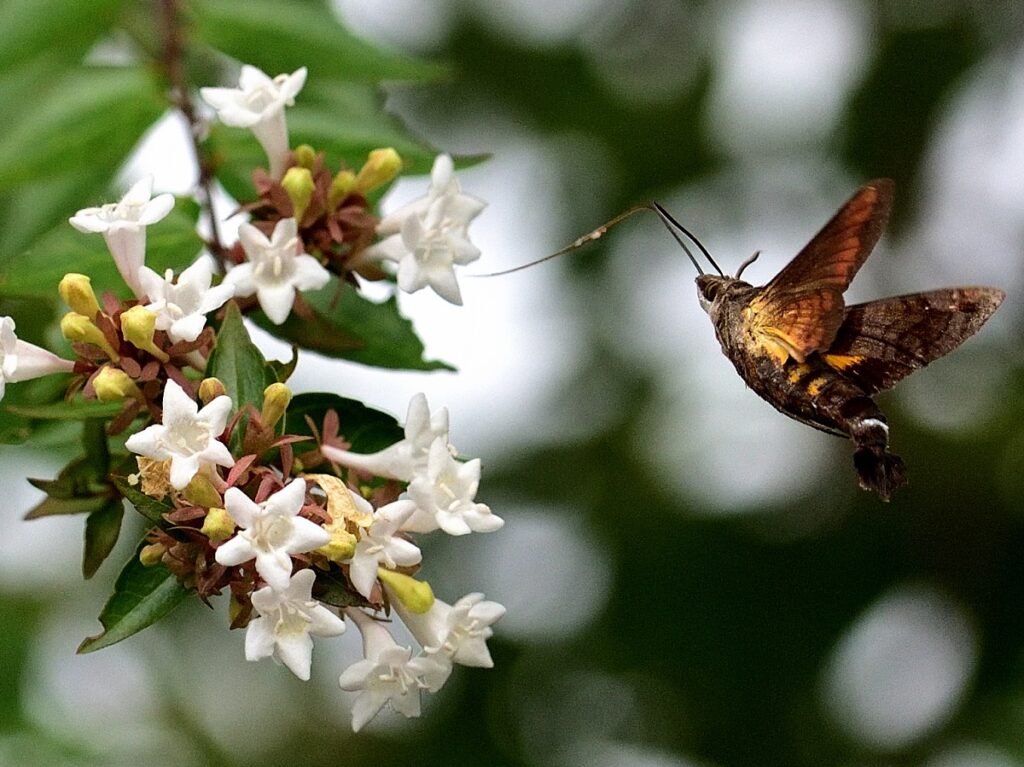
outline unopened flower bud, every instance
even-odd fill
[[[367,161],[359,171],[355,185],[358,190],[364,194],[380,187],[392,181],[398,174],[402,166],[401,157],[395,149],[389,148],[374,149],[369,153]]]
[[[349,560],[354,556],[356,547],[357,539],[355,535],[344,530],[336,529],[331,532],[331,541],[320,548],[316,549],[316,552],[321,554],[333,562],[340,564]]]
[[[201,531],[204,534],[213,542],[218,542],[226,540],[233,535],[235,528],[235,523],[225,509],[221,508],[210,508],[205,518]]]
[[[296,165],[308,169],[312,169],[316,160],[316,152],[309,144],[302,144],[292,149]]]
[[[333,179],[328,195],[328,207],[331,211],[335,210],[348,195],[356,189],[356,174],[350,170],[342,170]]]
[[[196,474],[182,492],[183,497],[192,504],[210,509],[222,506],[223,500],[208,478],[200,474]]]
[[[146,567],[151,567],[160,563],[167,550],[163,543],[154,543],[144,546],[139,553],[139,559],[141,564]]]
[[[411,612],[417,614],[427,613],[433,605],[435,598],[429,583],[416,580],[409,576],[380,567],[378,571],[378,577],[388,588],[391,595],[396,598]]]
[[[92,383],[98,400],[105,402],[121,400],[127,398],[141,399],[143,395],[141,391],[133,380],[121,369],[106,365],[95,376]]]
[[[226,394],[226,390],[223,383],[218,379],[214,377],[202,379],[198,389],[198,396],[205,406],[218,397]]]
[[[67,273],[59,283],[58,290],[60,295],[66,304],[75,312],[93,320],[100,311],[97,299],[91,285],[91,279],[86,275],[74,273]]]
[[[62,333],[66,339],[72,342],[86,343],[100,348],[113,361],[118,361],[120,356],[100,330],[88,316],[74,312],[70,312],[61,319],[60,325]]]
[[[261,412],[261,422],[264,428],[269,429],[273,428],[284,414],[292,398],[292,393],[284,383],[274,383],[265,388],[264,399]]]
[[[309,205],[315,186],[310,170],[304,167],[294,166],[287,170],[281,182],[292,203],[293,215],[297,222],[301,221]]]
[[[157,315],[141,305],[136,305],[121,314],[120,318],[122,334],[127,341],[140,350],[148,352],[165,364],[169,359],[168,355],[154,343],[154,335]]]

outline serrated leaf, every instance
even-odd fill
[[[105,165],[111,156],[122,161],[143,134],[166,110],[163,92],[155,77],[142,67],[84,67],[72,71],[49,88],[35,95],[31,109],[22,110],[24,114],[0,143],[0,191],[8,191],[56,171],[63,173],[90,169],[101,163]]]
[[[326,7],[269,0],[204,0],[193,5],[196,37],[241,61],[260,67],[272,77],[283,72],[291,72],[303,66],[308,66],[311,78],[372,82],[383,80],[420,80],[435,79],[445,72],[443,68],[377,47],[350,33]]]
[[[97,497],[60,498],[48,497],[35,506],[22,518],[27,521],[49,516],[70,515],[96,512],[110,502],[109,496],[95,496]]]
[[[78,647],[78,653],[93,652],[121,641],[151,625],[168,614],[189,594],[189,590],[180,584],[173,574],[161,565],[144,567],[135,554],[127,563],[118,577],[111,595],[98,618],[105,629],[102,633],[85,639]]]
[[[274,325],[260,312],[254,313],[253,320],[270,333],[282,339],[325,355],[376,367],[413,370],[454,370],[448,363],[423,359],[424,348],[410,321],[401,315],[394,297],[382,303],[375,303],[364,297],[353,287],[333,279],[326,287],[318,291],[303,293],[303,298],[312,312],[312,317],[299,317],[295,312],[281,325]]]
[[[253,404],[257,409],[261,408],[265,388],[274,381],[273,372],[260,351],[252,342],[243,322],[237,303],[233,301],[228,304],[224,319],[217,333],[215,344],[207,365],[207,376],[216,377],[222,382],[237,410],[247,404]]]
[[[0,29],[4,30],[0,38],[0,70],[5,70],[26,59],[61,59],[67,61],[78,61],[92,46],[97,39],[106,34],[125,0],[90,0],[86,3],[76,0],[5,0],[0,6]]]
[[[89,514],[86,521],[83,561],[83,574],[86,579],[91,578],[112,550],[119,536],[124,509],[122,501],[118,498],[110,500],[101,508]]]
[[[307,393],[294,396],[287,412],[287,433],[301,435],[313,435],[307,424],[307,416],[319,429],[327,412],[332,409],[337,413],[339,421],[339,431],[355,452],[364,453],[376,452],[403,439],[405,431],[394,416],[369,407],[359,401],[327,393]]]
[[[43,236],[30,250],[0,266],[0,297],[28,297],[57,299],[57,284],[67,272],[79,272],[89,276],[97,296],[108,290],[123,298],[132,298],[132,293],[120,275],[101,235],[80,233],[64,222]],[[203,244],[195,229],[195,209],[192,201],[182,200],[165,219],[147,228],[146,265],[159,273],[168,268],[180,271],[192,263]]]
[[[140,489],[130,484],[125,477],[115,476],[111,479],[123,497],[128,500],[139,513],[154,524],[159,524],[163,521],[163,514],[173,511],[173,506],[143,493]]]

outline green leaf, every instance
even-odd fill
[[[382,80],[424,80],[436,78],[445,72],[443,68],[374,46],[349,32],[327,8],[272,0],[204,0],[192,5],[195,16],[195,34],[205,42],[239,60],[260,67],[271,77],[307,66],[310,78],[318,80],[335,79],[374,82]]]
[[[65,222],[50,231],[27,252],[0,265],[0,297],[14,297],[57,298],[57,285],[66,273],[73,271],[89,275],[97,295],[109,290],[125,299],[133,295],[119,273],[102,236],[78,232]],[[147,228],[146,264],[159,273],[169,268],[179,271],[191,264],[203,244],[195,229],[195,205],[189,200],[182,200],[165,219]]]
[[[69,515],[88,513],[92,513],[99,510],[110,502],[110,496],[94,496],[92,497],[64,498],[48,497],[31,509],[24,517],[26,521],[48,516]]]
[[[86,3],[79,0],[6,0],[0,4],[0,29],[4,30],[0,38],[0,70],[7,70],[17,63],[30,58],[46,59],[59,58],[69,62],[80,60],[100,37],[107,34],[125,0],[90,0]]]
[[[339,608],[369,606],[369,602],[359,594],[351,590],[347,583],[330,572],[317,571],[316,582],[314,588],[314,595],[319,601]]]
[[[162,565],[144,567],[136,555],[131,558],[122,570],[115,584],[114,591],[98,618],[105,629],[101,634],[87,638],[78,647],[78,653],[92,652],[116,643],[148,627],[171,612],[190,592]]]
[[[33,96],[31,109],[22,110],[21,118],[5,136],[0,146],[0,191],[9,191],[20,185],[54,173],[94,172],[94,168],[120,164],[145,131],[167,109],[162,89],[154,76],[142,67],[85,67],[73,71]]]
[[[397,300],[393,297],[382,303],[376,303],[365,298],[353,287],[333,279],[326,287],[318,291],[304,293],[303,297],[312,312],[312,317],[301,318],[294,313],[281,325],[274,325],[260,311],[253,315],[254,321],[273,335],[324,355],[377,367],[413,370],[454,370],[448,363],[423,359],[424,348],[411,323],[399,313]]]
[[[287,433],[305,436],[313,434],[307,423],[307,416],[320,430],[325,414],[332,409],[338,414],[341,435],[348,441],[355,452],[366,453],[375,452],[399,441],[404,437],[404,430],[394,416],[371,408],[359,401],[327,393],[305,393],[294,397],[288,409],[286,427]]]
[[[4,410],[20,417],[37,420],[50,420],[73,421],[92,419],[112,418],[120,413],[124,406],[122,402],[101,402],[97,400],[76,399],[71,401],[61,401],[46,405],[6,405]]]
[[[216,337],[215,345],[208,362],[206,375],[217,378],[222,382],[236,409],[252,403],[258,410],[262,405],[263,393],[267,386],[275,381],[272,370],[257,347],[252,342],[242,320],[241,314],[236,303],[232,301],[227,306],[225,317]]]
[[[173,511],[173,506],[143,493],[140,489],[130,484],[125,477],[115,476],[111,479],[118,490],[142,516],[155,524],[163,523],[163,514]]]
[[[110,500],[101,508],[89,514],[86,521],[84,554],[83,559],[83,574],[86,579],[91,578],[112,550],[119,536],[124,509],[122,501],[118,498]]]

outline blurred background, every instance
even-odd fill
[[[749,0],[717,3],[680,0],[388,0],[339,0],[334,9],[351,31],[385,46],[450,66],[448,79],[432,85],[386,85],[388,108],[439,150],[491,158],[460,173],[464,190],[490,202],[470,231],[485,256],[465,272],[505,269],[556,250],[636,202],[658,199],[695,233],[729,273],[756,249],[764,253],[744,278],[762,285],[788,261],[862,182],[885,175],[896,181],[897,197],[890,228],[847,296],[854,301],[951,285],[993,285],[1007,290],[1007,301],[977,338],[879,398],[911,481],[887,506],[857,488],[849,444],[789,421],[748,391],[721,352],[695,294],[693,269],[654,217],[636,216],[596,244],[552,263],[502,278],[463,280],[464,308],[451,307],[425,292],[400,299],[434,357],[453,362],[459,373],[397,373],[306,357],[293,380],[299,390],[331,388],[402,416],[412,393],[451,409],[455,445],[485,462],[480,497],[507,521],[500,533],[424,542],[427,580],[448,600],[478,589],[509,608],[491,643],[496,669],[460,669],[417,721],[383,713],[358,737],[348,731],[350,697],[336,688],[337,669],[359,656],[357,633],[315,647],[312,683],[303,684],[270,663],[246,664],[242,636],[199,604],[187,604],[161,625],[96,655],[74,656],[111,587],[112,562],[83,587],[79,569],[81,519],[19,520],[35,496],[22,477],[53,475],[64,456],[3,448],[8,511],[0,522],[0,764],[365,764],[677,767],[821,766],[1024,767],[1024,312],[1024,5],[1018,3],[876,0]],[[156,169],[158,191],[187,192],[194,181],[179,124],[172,117],[147,137],[123,176]],[[424,178],[401,182],[385,202],[387,210],[423,192]],[[260,333],[261,348],[285,358],[287,347]]]

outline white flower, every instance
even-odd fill
[[[282,324],[290,313],[294,303],[296,290],[316,290],[327,284],[331,275],[314,257],[298,252],[301,244],[297,234],[297,224],[294,218],[278,220],[270,240],[253,225],[244,222],[239,228],[239,238],[249,261],[233,268],[226,276],[223,284],[233,286],[236,296],[247,297],[255,293],[260,306],[274,324]]]
[[[298,515],[305,501],[306,484],[303,479],[294,479],[288,484],[267,498],[263,503],[257,504],[237,488],[229,488],[225,495],[225,507],[229,515],[241,529],[235,536],[217,548],[215,556],[217,562],[226,566],[238,565],[255,558],[256,570],[269,586],[283,592],[288,586],[292,570],[291,555],[310,551],[328,543],[331,536],[323,527]]]
[[[352,584],[360,594],[368,599],[376,579],[379,565],[391,570],[401,566],[410,566],[421,562],[421,552],[413,543],[395,535],[416,508],[414,503],[400,500],[382,507],[375,512],[373,521],[369,528],[360,529],[361,538],[357,541],[353,556],[346,562],[350,565],[349,576]]]
[[[234,466],[234,460],[225,444],[217,439],[224,429],[233,404],[227,395],[218,396],[200,410],[196,402],[173,380],[167,380],[162,401],[162,423],[151,426],[128,438],[125,445],[132,452],[158,460],[170,460],[170,483],[177,490],[183,489],[202,468],[215,464],[226,467]]]
[[[252,593],[252,603],[259,616],[248,623],[245,643],[246,660],[255,661],[272,655],[286,666],[299,678],[305,681],[309,679],[313,644],[311,636],[337,636],[345,631],[344,620],[310,596],[315,579],[314,570],[306,568],[295,574],[284,591],[276,591],[268,586]]]
[[[488,506],[474,501],[480,480],[481,464],[479,458],[463,463],[452,457],[444,440],[438,437],[431,446],[426,471],[413,478],[407,490],[408,496],[418,508],[402,529],[413,532],[429,532],[439,528],[451,535],[463,535],[472,532],[491,532],[503,527],[503,519],[493,514]]]
[[[70,219],[70,223],[81,232],[92,233],[102,233],[119,271],[126,283],[140,299],[144,295],[139,280],[139,271],[143,266],[145,255],[146,227],[163,219],[174,208],[174,196],[166,193],[151,199],[153,182],[152,176],[147,176],[135,183],[119,202],[80,210]]]
[[[206,87],[200,89],[201,96],[210,106],[217,110],[218,117],[226,126],[250,128],[267,153],[272,178],[281,178],[287,163],[289,151],[288,131],[283,108],[294,105],[295,96],[302,90],[308,72],[304,66],[290,75],[282,74],[272,79],[258,68],[245,64],[241,70],[238,88],[226,88]]]
[[[462,298],[453,266],[469,264],[479,258],[480,252],[468,239],[468,225],[487,205],[482,200],[463,194],[455,177],[452,159],[447,155],[438,155],[433,166],[431,184],[426,195],[383,218],[376,231],[386,239],[367,249],[363,257],[373,260],[388,260],[398,263],[398,286],[409,294],[428,286],[450,303],[461,305]]]
[[[3,316],[0,320],[0,400],[4,396],[6,383],[23,381],[54,373],[71,372],[74,366],[73,362],[59,357],[45,349],[17,338],[15,332],[15,322],[10,316]]]
[[[411,648],[399,646],[385,627],[357,609],[349,608],[345,613],[357,625],[363,637],[364,659],[347,668],[339,678],[339,686],[346,691],[361,691],[353,706],[353,730],[358,731],[377,714],[385,704],[407,717],[419,716],[421,709],[420,690],[435,692],[443,686],[451,672],[451,664],[442,657],[419,655],[413,659]]]
[[[206,314],[217,309],[234,295],[234,286],[226,283],[211,288],[214,263],[211,257],[203,256],[180,274],[175,284],[172,270],[168,269],[163,277],[144,265],[139,271],[139,280],[141,288],[150,301],[145,308],[157,315],[155,328],[166,331],[172,342],[195,341],[206,325]]]
[[[418,392],[410,401],[404,430],[406,438],[376,453],[368,454],[353,453],[329,446],[322,446],[321,451],[326,458],[348,467],[362,470],[377,476],[409,481],[417,474],[426,470],[430,447],[436,439],[441,438],[448,444],[449,416],[446,408],[442,408],[431,414],[425,395]]]
[[[470,593],[451,605],[437,599],[426,613],[419,614],[409,611],[400,599],[394,598],[390,601],[401,616],[403,622],[428,654],[440,654],[456,663],[469,666],[490,668],[494,665],[485,641],[494,634],[490,627],[505,614],[506,608],[497,602],[485,601],[482,593]]]

